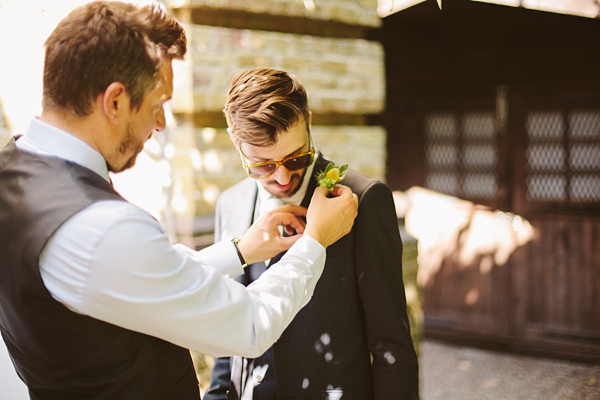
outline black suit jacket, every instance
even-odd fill
[[[260,396],[261,388],[275,385],[278,399],[318,399],[337,398],[340,393],[345,400],[365,400],[418,399],[418,364],[410,334],[402,274],[402,248],[391,190],[384,184],[349,170],[342,183],[350,187],[360,200],[358,214],[351,232],[328,248],[324,272],[317,285],[312,299],[297,315],[270,351],[257,360],[249,360],[238,357],[217,359],[211,378],[211,386],[204,400],[238,399],[245,390],[253,391],[255,400],[263,400]],[[215,237],[219,241],[242,235],[252,223],[257,191],[255,180],[246,179],[223,192],[217,206]],[[264,269],[264,264],[250,266],[245,276],[246,284],[257,277]],[[316,179],[312,176],[302,205],[307,207],[316,186]],[[329,161],[321,156],[317,158],[314,172],[323,170]],[[266,362],[275,363],[274,372],[272,366],[255,368]],[[229,372],[233,363],[234,371],[232,381]]]

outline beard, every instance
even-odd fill
[[[301,187],[306,175],[308,168],[308,166],[301,174],[297,173],[294,174],[289,178],[292,183],[292,187],[284,192],[271,190],[270,186],[273,185],[273,186],[277,185],[276,180],[270,180],[263,185],[266,190],[273,196],[277,198],[284,199],[288,198],[292,196],[298,192]]]
[[[134,166],[138,155],[143,150],[144,144],[137,141],[130,123],[127,123],[125,130],[125,134],[119,144],[117,151],[118,152],[117,159],[120,160],[129,154],[132,154],[126,160],[125,162],[120,165],[108,164],[108,170],[111,172],[118,173],[131,168]]]

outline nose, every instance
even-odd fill
[[[287,185],[290,181],[290,180],[292,173],[285,166],[281,165],[277,170],[274,175],[274,178],[279,185]]]
[[[157,116],[155,126],[155,131],[158,132],[162,132],[165,130],[166,126],[166,121],[164,111],[164,107],[161,106],[161,108],[158,113]]]

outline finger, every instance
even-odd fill
[[[299,218],[293,220],[291,224],[285,225],[284,224],[283,228],[288,235],[293,235],[297,233],[301,233],[300,234],[304,233],[304,229],[306,226],[306,222]]]
[[[287,235],[292,236],[290,235],[303,234],[304,232],[304,225],[299,225],[294,227],[290,225],[287,225],[283,227]]]
[[[290,226],[295,230],[303,232],[305,224],[299,217],[293,214],[289,213],[277,212],[278,213],[271,212],[272,217],[271,222],[277,226],[281,225],[286,226]]]
[[[355,208],[358,209],[359,204],[359,200],[357,195],[354,193],[352,193],[353,198],[355,203]]]
[[[342,185],[337,185],[332,192],[334,196],[339,197],[350,197],[352,193],[352,191],[349,187]]]
[[[315,196],[328,197],[326,196],[330,193],[328,189],[324,187],[320,186],[318,186],[315,190],[313,194],[313,198]]]
[[[288,234],[293,234],[295,230],[295,232],[301,234],[303,233],[305,228],[306,224],[304,220],[300,218],[293,218],[292,223],[284,226],[285,229]]]
[[[291,229],[296,230],[294,231],[301,234],[303,233],[306,226],[306,221],[302,218],[297,218],[293,220],[292,224],[286,225],[286,227],[290,227]]]
[[[291,204],[287,204],[282,206],[277,207],[270,211],[281,212],[290,213],[294,214],[298,216],[305,216],[308,210],[304,207]]]
[[[295,232],[293,228],[291,226],[287,225],[282,228],[284,228],[284,232],[289,236],[295,234]]]

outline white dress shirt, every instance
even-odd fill
[[[158,337],[184,347],[215,356],[236,355],[256,357],[268,349],[281,334],[296,314],[310,300],[325,263],[325,249],[308,235],[300,238],[276,266],[246,288],[229,277],[240,275],[243,271],[232,242],[223,241],[198,252],[178,244],[172,245],[158,222],[142,209],[124,201],[106,200],[94,203],[67,220],[51,237],[40,256],[40,269],[43,282],[53,297],[73,311],[129,329]],[[39,154],[54,156],[80,164],[110,181],[105,160],[99,153],[75,137],[34,118],[26,134],[16,142],[20,149]]]

